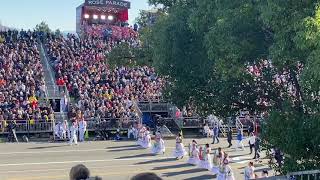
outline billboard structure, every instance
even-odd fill
[[[127,1],[121,0],[85,0],[85,2],[76,8],[76,29],[77,33],[81,33],[82,30],[85,25],[96,24],[104,24],[119,25],[128,21],[128,11],[131,7],[131,3]]]

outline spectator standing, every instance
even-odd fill
[[[260,156],[260,147],[261,139],[258,137],[256,137],[254,145],[255,152],[254,157],[253,159],[258,160],[259,160]]]
[[[250,154],[252,154],[253,150],[253,149],[255,146],[256,138],[254,134],[252,133],[250,133],[249,142]]]
[[[232,147],[232,129],[230,128],[228,128],[227,136],[227,140],[229,145],[228,144],[228,148]]]
[[[244,150],[243,139],[243,133],[242,129],[239,129],[238,132],[237,137],[238,143],[236,148],[237,150],[240,146],[242,149],[243,150]]]
[[[215,143],[217,139],[217,143],[219,143],[219,137],[218,139],[219,133],[219,129],[217,124],[216,124],[213,129],[213,140],[212,144],[216,144]]]

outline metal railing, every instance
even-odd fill
[[[183,126],[181,127],[186,128],[202,128],[204,123],[204,120],[198,118],[186,117],[181,118],[183,119]]]
[[[138,106],[142,112],[168,112],[170,109],[171,105],[168,103],[162,103],[146,102],[140,102],[139,101]]]
[[[17,134],[20,133],[49,133],[53,132],[55,124],[55,121],[53,120],[39,120],[41,121],[35,120],[5,120],[0,122],[0,134],[4,134],[8,133],[8,125],[12,122],[14,122],[15,126],[15,130]]]
[[[104,129],[109,130],[120,128],[121,129],[127,129],[131,126],[133,126],[135,122],[139,123],[141,122],[139,118],[90,118],[85,120],[87,123],[87,128],[89,131],[93,131],[97,129],[97,126],[103,126]]]
[[[304,171],[288,173],[287,175],[287,179],[298,180],[320,180],[320,170],[313,170],[309,171]]]
[[[236,126],[237,130],[243,130],[243,125],[239,118],[237,116],[236,121]]]

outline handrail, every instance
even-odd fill
[[[238,116],[236,119],[236,126],[238,130],[243,130],[243,125]]]
[[[142,121],[142,118],[143,114],[138,105],[136,101],[135,102],[134,100],[133,105],[136,110],[138,114],[138,116],[141,121],[139,123],[143,122]]]

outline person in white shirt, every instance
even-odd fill
[[[72,126],[70,128],[71,135],[69,143],[70,146],[71,144],[72,146],[73,142],[77,145],[77,131],[78,127],[77,129],[77,124],[75,120],[72,124]]]
[[[55,131],[55,135],[60,139],[64,138],[62,136],[62,127],[61,122],[57,122],[59,123],[55,126],[55,130],[53,131]]]
[[[66,139],[64,140],[69,139],[70,139],[70,135],[69,126],[67,121],[66,119],[63,123],[62,128],[62,133],[63,139]]]
[[[210,129],[208,125],[209,124],[205,124],[204,128],[203,126],[203,132],[205,133],[203,133],[205,137],[209,137],[210,133]]]
[[[136,129],[132,126],[130,126],[128,130],[128,139],[136,139],[136,131],[135,133]]]
[[[256,138],[254,134],[252,133],[251,132],[249,139],[250,154],[252,154],[255,142]]]
[[[87,124],[85,120],[83,119],[82,118],[79,122],[79,141],[82,142],[84,141],[85,131],[86,133]]]
[[[254,162],[249,162],[247,167],[245,168],[244,173],[244,179],[247,180],[253,179],[255,178],[255,174],[254,173],[255,169],[253,163]]]

